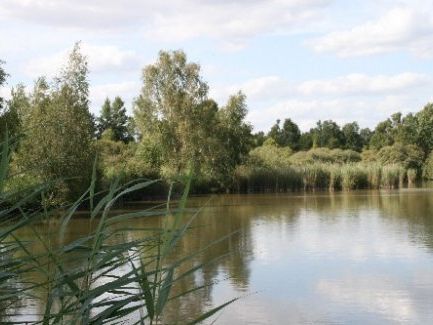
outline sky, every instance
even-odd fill
[[[200,64],[203,78],[209,83],[211,97],[223,106],[231,94],[241,90],[246,94],[249,112],[247,118],[256,131],[266,131],[279,119],[292,118],[303,131],[313,127],[317,121],[331,119],[341,124],[356,120],[363,127],[372,127],[395,112],[416,112],[433,99],[433,1],[427,0],[170,0],[0,0],[0,59],[6,62],[4,67],[10,75],[7,86],[0,90],[0,94],[7,97],[11,88],[18,83],[24,83],[30,91],[35,80],[40,76],[54,77],[65,62],[67,55],[76,41],[81,41],[83,51],[89,61],[91,88],[91,111],[97,115],[105,97],[122,96],[132,113],[133,99],[140,93],[142,68],[155,61],[160,50],[185,50],[189,60]]]

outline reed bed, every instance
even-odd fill
[[[259,192],[285,192],[305,190],[305,191],[324,190],[344,190],[346,191],[360,189],[393,189],[402,187],[409,183],[414,183],[418,171],[411,169],[408,170],[401,166],[396,164],[383,166],[377,163],[355,163],[341,164],[315,163],[302,166],[295,165],[283,168],[260,167],[244,165],[237,169],[235,176],[235,190],[242,193]]]

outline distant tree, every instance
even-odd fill
[[[364,128],[360,130],[360,136],[362,140],[363,147],[368,148],[371,138],[373,134],[373,130],[372,132],[369,128]]]
[[[267,138],[264,132],[263,131],[259,131],[259,132],[253,134],[252,137],[252,145],[254,148],[257,147],[262,146],[265,141]]]
[[[411,113],[401,118],[399,123],[395,125],[394,136],[394,142],[408,145],[406,144],[417,144],[417,142],[418,120],[416,116]]]
[[[299,144],[299,140],[301,136],[301,133],[298,126],[290,119],[285,119],[282,127],[280,127],[280,120],[277,120],[276,124],[272,127],[268,135],[270,137],[275,140],[276,143],[281,146],[287,146],[294,150],[298,148]]]
[[[313,136],[311,130],[310,132],[306,132],[301,134],[299,141],[299,149],[302,150],[308,150],[312,148],[313,146]]]
[[[68,63],[57,79],[52,90],[44,78],[39,79],[36,83],[32,98],[30,113],[24,121],[25,136],[21,142],[17,157],[18,161],[24,172],[29,173],[41,181],[57,181],[56,186],[53,190],[53,199],[61,201],[71,199],[82,193],[89,183],[94,157],[93,137],[94,127],[88,105],[89,90],[87,61],[80,51],[80,44],[76,43],[69,57]]]
[[[113,138],[110,140],[117,141],[121,141],[127,143],[133,139],[133,135],[131,134],[130,119],[127,115],[123,100],[117,96],[112,103],[107,97],[102,107],[100,116],[97,120],[97,135],[99,139],[106,130],[111,129],[111,134]]]
[[[360,134],[360,130],[359,126],[356,121],[351,123],[349,123],[345,124],[342,128],[342,132],[344,137],[345,146],[344,144],[345,149],[349,149],[357,151],[361,151],[363,146],[363,140]]]
[[[338,148],[344,148],[344,136],[340,128],[337,123],[331,120],[327,120],[322,122],[318,121],[315,128],[311,132],[313,136],[313,147],[315,143],[315,145],[319,147],[326,147],[331,149]]]
[[[416,139],[417,144],[424,152],[426,156],[433,150],[433,104],[429,103],[419,112],[415,115],[417,119],[417,141]]]
[[[384,121],[379,123],[376,127],[372,136],[371,137],[370,142],[369,144],[372,149],[376,149],[377,150],[385,146],[389,146],[393,144],[394,142],[394,135],[393,122],[390,120],[392,119],[388,119]]]

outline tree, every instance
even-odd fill
[[[219,170],[220,174],[220,180],[226,180],[231,178],[236,167],[245,160],[252,145],[253,139],[251,133],[252,129],[251,125],[245,122],[247,112],[246,97],[242,92],[238,92],[237,94],[230,97],[226,106],[221,109],[218,114],[219,123],[217,133],[221,144],[224,150],[219,157],[219,161],[216,166]]]
[[[368,147],[369,144],[373,133],[369,128],[364,128],[360,130],[360,136],[362,140],[363,147]]]
[[[394,140],[399,143],[408,145],[409,144],[417,144],[418,118],[410,112],[409,114],[402,118],[401,123],[397,127],[394,133]]]
[[[299,140],[299,149],[302,150],[308,150],[312,148],[313,146],[313,136],[310,129],[310,131],[308,132],[302,133]]]
[[[117,141],[121,141],[127,143],[134,139],[131,133],[130,122],[130,118],[126,114],[126,109],[123,101],[120,97],[116,96],[112,104],[107,97],[102,107],[100,116],[97,120],[97,125],[98,137],[99,139],[106,130],[111,129],[111,133],[113,138],[110,140]]]
[[[343,126],[342,131],[344,138],[345,145],[345,149],[349,149],[357,151],[361,151],[363,146],[363,140],[360,134],[360,130],[359,126],[356,121],[351,123],[348,123]]]
[[[429,103],[424,107],[422,111],[421,111],[416,114],[417,122],[417,141],[416,139],[417,144],[424,152],[426,156],[433,150],[433,136],[432,138],[433,130],[433,104]]]
[[[379,123],[376,127],[372,136],[371,135],[370,143],[370,147],[377,150],[385,146],[389,146],[393,144],[394,142],[394,138],[393,125],[392,120],[388,119],[384,121]]]
[[[257,147],[262,146],[265,141],[267,138],[263,131],[258,131],[260,132],[255,133],[252,135],[253,143],[254,144],[252,144],[254,148]]]
[[[80,45],[76,43],[70,55],[68,63],[56,80],[54,85],[51,89],[43,77],[36,82],[32,98],[30,114],[24,121],[25,136],[20,145],[17,159],[23,172],[32,174],[38,181],[57,181],[52,193],[56,202],[71,199],[82,193],[89,183],[94,157],[93,137],[94,127],[88,105],[89,86],[87,77],[88,71],[86,58],[80,52]]]
[[[327,147],[331,149],[344,147],[344,136],[337,123],[331,120],[327,120],[322,122],[319,120],[316,126],[311,132],[313,136],[313,147],[315,143],[319,147]]]
[[[200,68],[198,64],[188,62],[185,53],[181,51],[168,52],[160,51],[157,63],[146,66],[143,72],[143,86],[140,94],[134,104],[134,114],[137,128],[143,141],[150,141],[160,148],[164,163],[163,172],[168,175],[174,175],[191,167],[194,170],[199,170],[209,151],[207,140],[215,136],[209,129],[209,125],[213,125],[216,114],[215,105],[207,101],[208,87],[200,75]]]
[[[273,126],[268,134],[268,136],[275,140],[276,143],[281,146],[287,146],[294,150],[298,148],[301,135],[299,128],[291,119],[285,119],[282,127],[280,127],[280,120],[277,120],[276,124]]]

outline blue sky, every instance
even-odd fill
[[[7,87],[0,90],[7,97],[11,87],[21,81],[31,89],[32,82],[40,75],[54,76],[64,62],[66,55],[76,41],[82,41],[82,47],[89,60],[91,87],[91,111],[97,113],[105,97],[123,96],[131,112],[133,98],[139,94],[141,69],[155,60],[159,50],[183,49],[191,60],[201,64],[203,77],[209,84],[212,97],[223,105],[231,93],[241,90],[246,94],[249,111],[248,119],[257,130],[267,130],[277,119],[292,118],[304,131],[313,126],[318,119],[333,119],[340,123],[357,120],[362,127],[374,127],[376,123],[397,111],[407,112],[420,110],[425,103],[432,101],[433,69],[433,2],[429,0],[374,0],[354,1],[332,0],[171,0],[164,1],[144,0],[1,0],[0,5],[0,26],[2,37],[0,45],[0,58],[7,62],[5,67],[10,76]]]

